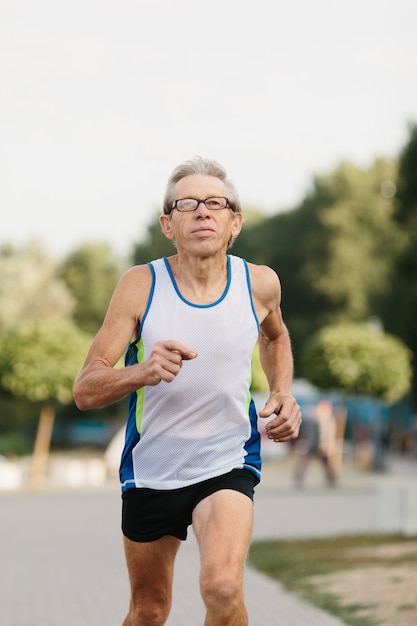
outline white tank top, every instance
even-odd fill
[[[235,468],[247,467],[260,477],[260,440],[256,424],[256,412],[250,394],[252,352],[258,337],[259,326],[252,300],[247,264],[243,259],[228,255],[228,280],[223,295],[216,301],[207,305],[198,305],[186,300],[179,291],[167,259],[160,259],[150,264],[153,280],[148,306],[142,321],[139,338],[128,347],[126,365],[145,361],[156,342],[165,339],[180,341],[199,353],[195,359],[183,362],[181,370],[173,381],[145,387],[131,394],[125,446],[120,472],[122,488],[145,487],[156,489],[172,489],[182,487],[223,474]]]

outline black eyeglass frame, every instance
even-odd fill
[[[219,211],[228,208],[235,212],[235,209],[232,207],[228,198],[223,196],[211,196],[205,199],[189,198],[181,198],[174,201],[170,209],[170,214],[175,208],[180,212],[191,212],[196,211],[201,203],[203,203],[209,211]],[[223,207],[215,209],[207,206],[206,203],[209,200],[214,198],[223,199],[226,201],[226,205]],[[183,200],[194,200],[198,204],[192,209],[182,209],[178,208],[177,203]]]

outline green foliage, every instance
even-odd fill
[[[5,331],[29,319],[55,320],[69,318],[74,306],[73,298],[63,282],[56,276],[57,264],[47,253],[43,247],[36,243],[31,243],[21,248],[10,245],[3,245],[0,250],[0,331]]]
[[[349,393],[377,397],[389,403],[399,400],[409,391],[411,379],[411,356],[409,351],[400,340],[366,324],[344,324],[323,328],[314,335],[306,345],[303,357],[303,370],[307,379],[316,386],[324,390],[339,389]]]
[[[410,124],[409,129],[409,138],[407,143],[403,148],[400,154],[399,159],[396,201],[397,206],[396,219],[401,223],[405,225],[417,219],[417,178],[416,174],[417,170],[417,124]]]
[[[109,245],[105,244],[85,244],[69,256],[64,262],[59,270],[59,274],[67,286],[75,301],[75,308],[73,314],[73,321],[83,330],[92,334],[97,332],[104,318],[112,294],[123,269],[121,261],[114,256]]]
[[[411,125],[409,141],[401,152],[398,165],[398,175],[395,217],[404,237],[404,242],[392,265],[391,288],[381,308],[381,315],[388,330],[402,338],[407,345],[412,351],[416,360],[417,354],[417,252],[417,125]],[[415,371],[413,383],[413,392],[415,403],[417,403],[417,375]]]
[[[2,388],[0,378],[0,433],[8,433],[17,432],[21,433],[26,426],[31,424],[37,419],[38,415],[37,408],[31,403],[24,398],[18,398]],[[2,357],[0,352],[0,362],[2,362]],[[0,339],[0,349],[2,343]]]
[[[72,388],[74,380],[81,366],[83,357],[86,353],[91,342],[91,337],[78,329],[71,323],[67,321],[44,322],[38,321],[29,321],[9,331],[2,336],[0,342],[0,387],[15,396],[25,398],[31,402],[36,403],[69,404],[72,400]]]
[[[0,433],[0,455],[6,456],[20,456],[30,454],[33,448],[33,442],[27,437],[24,434],[16,432],[9,432],[4,434]]]
[[[386,190],[392,189],[396,174],[395,163],[385,160],[378,160],[365,170],[344,162],[328,174],[315,178],[312,190],[296,209],[285,213],[281,213],[243,230],[235,244],[234,252],[254,262],[269,265],[276,270],[281,279],[283,313],[291,334],[297,375],[304,343],[315,331],[325,325],[355,320],[360,321],[379,312],[381,302],[390,295],[392,263],[403,242],[403,235],[393,217],[394,211],[393,199]]]
[[[380,160],[367,170],[361,170],[350,164],[343,164],[328,177],[324,177],[316,179],[316,201],[326,197],[331,201],[327,206],[325,201],[318,205],[319,237],[314,253],[305,267],[307,281],[325,298],[332,308],[334,315],[342,319],[363,319],[372,313],[373,301],[389,288],[389,272],[393,258],[400,243],[400,236],[392,218],[394,210],[392,198],[381,195],[382,184],[395,178],[395,169],[392,163]]]

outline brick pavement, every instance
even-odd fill
[[[102,490],[94,492],[75,492],[31,494],[22,492],[0,495],[0,625],[7,626],[121,626],[128,603],[128,582],[125,568],[119,524],[120,497],[117,490]],[[246,576],[247,602],[251,626],[339,626],[339,622],[284,592],[281,587],[264,576],[248,568]],[[195,541],[192,536],[181,548],[176,566],[173,608],[168,622],[168,626],[197,626],[203,624],[204,609],[198,593],[198,559]]]
[[[68,492],[35,494],[20,493],[0,495],[0,625],[6,626],[120,626],[128,601],[128,586],[123,557],[118,518],[119,495],[115,492],[97,492],[93,493]]]

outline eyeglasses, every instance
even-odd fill
[[[205,199],[200,199],[188,198],[178,199],[174,201],[171,207],[171,210],[176,209],[181,212],[189,212],[197,210],[197,209],[201,202],[205,205],[208,210],[215,211],[224,209],[228,207],[232,210],[235,210],[230,206],[228,198],[224,197],[210,197]]]

